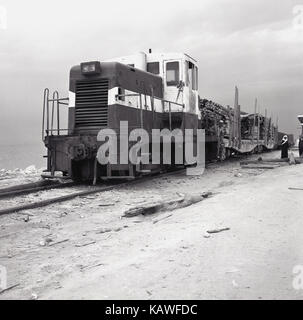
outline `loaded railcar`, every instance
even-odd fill
[[[200,104],[200,108],[202,116],[202,126],[206,131],[206,154],[211,158],[216,158],[222,161],[233,153],[250,153],[259,152],[265,150],[272,150],[276,148],[278,139],[277,128],[273,123],[271,119],[258,114],[248,114],[240,110],[238,103],[238,91],[236,87],[236,93],[235,106],[233,109],[228,106],[226,107],[206,99],[201,99]]]

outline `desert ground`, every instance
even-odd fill
[[[156,177],[144,182],[38,209],[29,210],[0,217],[0,264],[7,269],[7,285],[15,287],[0,294],[0,299],[302,299],[303,291],[293,289],[294,267],[303,264],[303,190],[289,190],[290,187],[303,188],[303,165],[282,164],[274,169],[242,169],[238,159],[210,165],[202,176],[187,176],[182,173],[161,177]],[[154,214],[124,217],[125,211],[136,206],[176,199],[183,196],[195,195],[210,191],[212,195],[199,202],[186,207]],[[34,201],[71,192],[78,188],[44,191],[37,194],[20,197],[16,200],[1,200],[1,207]],[[40,176],[34,169],[26,172],[12,171],[1,176],[0,188],[17,183],[36,180]],[[278,158],[281,154],[277,151],[261,155],[265,158]],[[207,231],[222,230],[213,234]]]

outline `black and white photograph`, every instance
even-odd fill
[[[99,316],[145,319],[149,316],[200,316],[199,301],[220,300],[303,300],[303,4],[303,0],[188,0],[148,1],[140,0],[34,1],[0,0],[0,300],[98,300],[104,304]]]

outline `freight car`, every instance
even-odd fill
[[[273,124],[272,119],[257,113],[249,114],[241,111],[238,102],[239,97],[238,88],[235,89],[235,105],[233,109],[229,106],[225,107],[214,102],[204,99],[200,99],[200,108],[202,115],[202,126],[206,131],[206,152],[210,158],[216,158],[223,160],[231,155],[235,153],[240,154],[256,153],[265,150],[272,150],[277,147],[278,139],[278,134],[277,127]]]
[[[197,154],[197,130],[201,128],[206,130],[206,156],[223,159],[235,152],[250,152],[265,147],[270,149],[274,145],[276,129],[268,119],[257,115],[248,115],[241,112],[238,102],[238,92],[236,88],[235,104],[234,108],[224,107],[207,100],[200,99],[198,92],[198,70],[197,61],[184,53],[158,54],[150,52],[148,54],[142,53],[135,55],[104,61],[85,62],[71,68],[69,80],[69,98],[60,99],[57,91],[50,98],[48,88],[44,92],[42,137],[47,150],[47,172],[51,178],[59,171],[65,176],[75,180],[94,180],[124,177],[131,178],[148,172],[159,171],[170,166],[162,160],[158,163],[134,163],[129,161],[121,161],[121,151],[125,146],[127,154],[136,142],[130,142],[126,147],[123,135],[129,137],[131,130],[144,128],[151,142],[153,129],[167,129],[171,132],[176,129],[181,130],[183,137],[187,128],[193,130],[193,152]],[[101,129],[108,129],[118,133],[116,155],[118,162],[102,164],[99,160],[98,150],[107,142],[97,137]],[[68,128],[61,128],[60,115],[61,105],[68,105]],[[174,156],[177,146],[172,144],[170,165],[176,165]],[[194,161],[186,161],[183,144],[183,165],[193,165]],[[146,157],[151,158],[152,145],[148,145]],[[121,122],[129,124],[125,130],[121,129]],[[162,156],[164,146],[162,138],[160,150]]]

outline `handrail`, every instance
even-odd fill
[[[60,101],[69,101],[69,98],[60,98],[58,99],[50,99],[47,101],[51,102],[54,101],[59,101],[60,104],[68,105],[68,103],[64,103]]]
[[[58,102],[59,96],[59,95],[58,91],[54,91],[53,93],[52,106],[51,127],[51,131],[53,131],[53,127],[54,115],[55,103],[58,103],[56,104],[57,110],[57,130],[60,130],[59,129],[59,100]],[[58,135],[59,133],[59,131],[58,131]],[[57,100],[56,98],[57,96]]]
[[[161,101],[165,103],[172,104],[183,107],[184,109],[185,105],[183,104],[172,101],[167,100],[154,96],[153,97],[153,98]],[[118,94],[117,93],[116,98],[123,97],[138,97],[142,95],[140,94]]]
[[[48,136],[49,124],[49,89],[47,88],[44,89],[43,104],[43,112],[42,129],[42,141],[44,141],[44,137],[45,119],[45,113],[47,113],[47,128],[46,132]]]
[[[49,88],[45,88],[44,90],[43,99],[43,108],[42,131],[42,140],[43,142],[45,140],[44,133],[45,130],[46,132],[46,136],[49,136],[49,134],[53,135],[53,132],[57,132],[57,135],[60,135],[60,131],[66,131],[69,129],[60,129],[60,105],[69,105],[68,100],[69,102],[69,98],[59,98],[59,94],[57,90],[53,92],[52,99],[49,98],[50,92]],[[58,113],[56,114],[57,122],[57,127],[58,128],[54,129],[54,121],[55,113]],[[51,116],[50,113],[50,103],[52,103]],[[45,124],[46,126],[46,131],[45,129]]]

